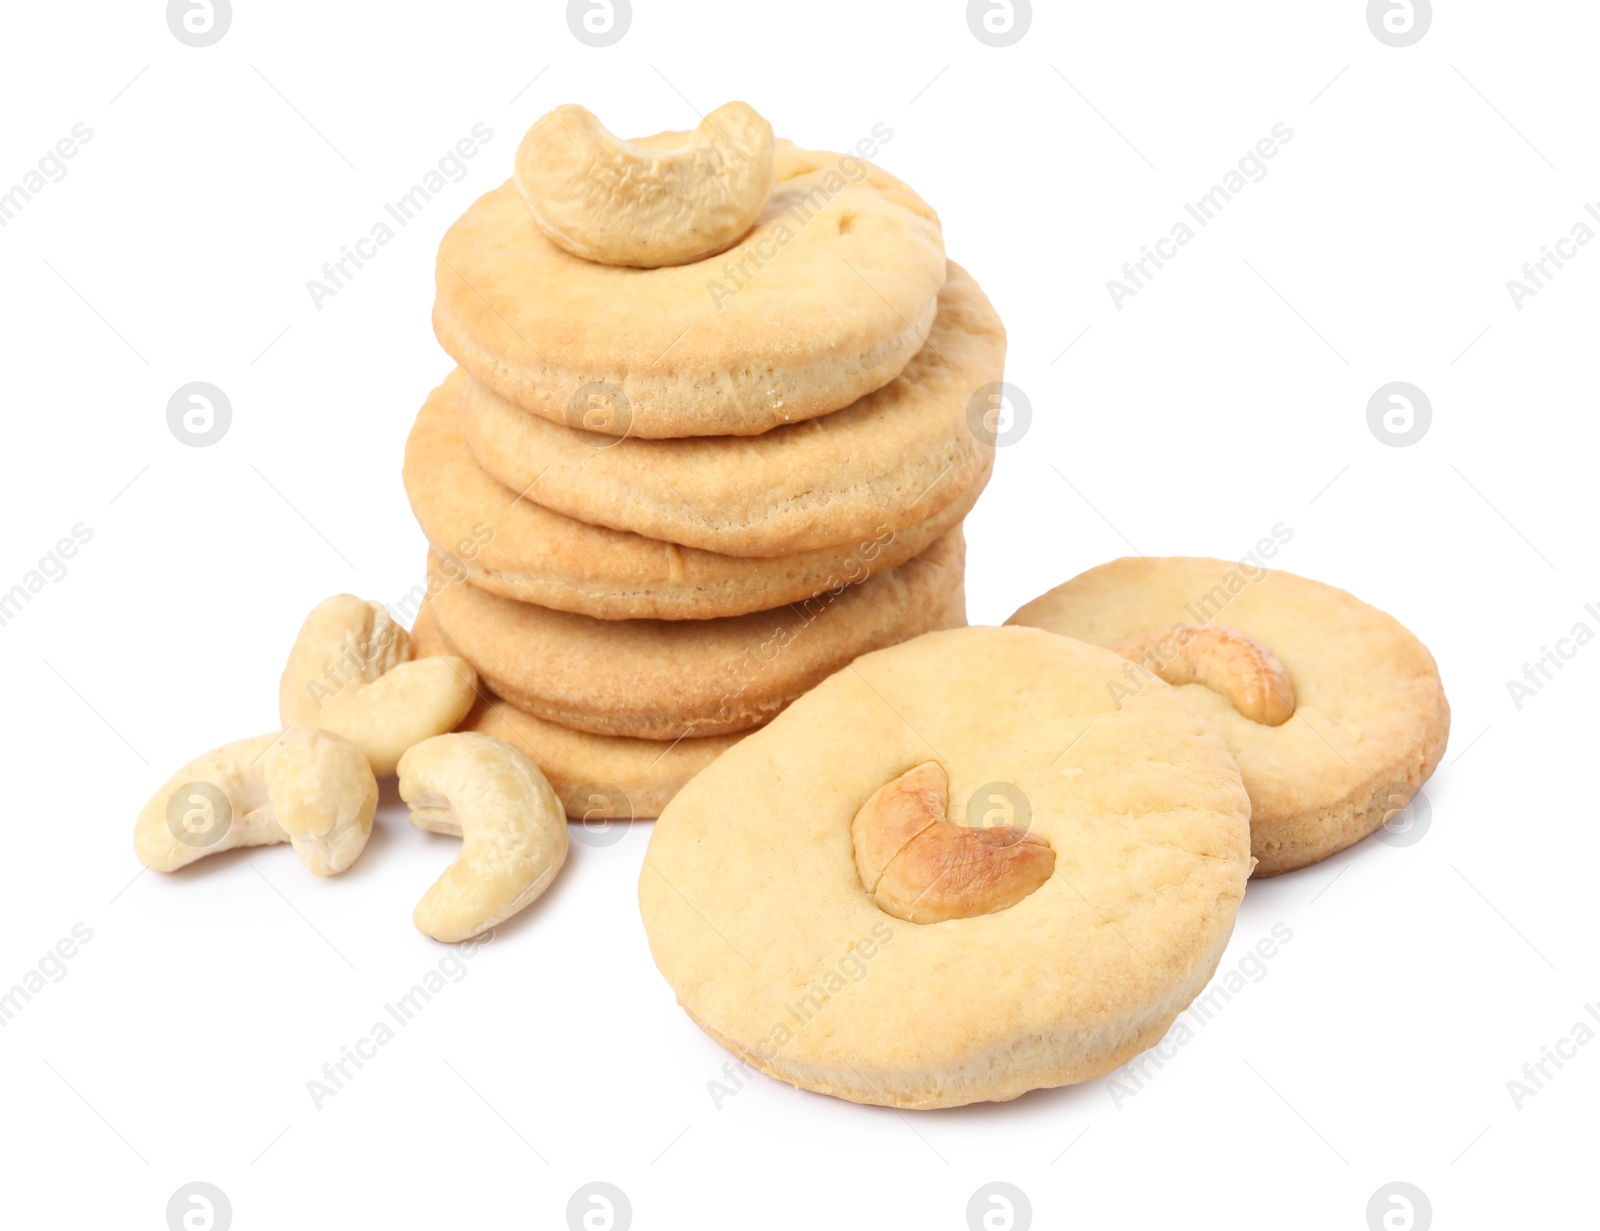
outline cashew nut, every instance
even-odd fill
[[[410,806],[410,821],[416,827],[464,838],[458,857],[416,905],[413,918],[420,932],[448,943],[468,939],[485,931],[529,905],[549,886],[569,850],[565,811],[542,772],[522,752],[504,741],[476,733],[454,733],[433,737],[409,749],[399,762],[399,793]]]
[[[410,639],[381,606],[344,593],[321,602],[307,617],[299,632],[279,684],[280,721],[286,726],[316,726],[335,732],[357,745],[367,756],[376,775],[393,773],[402,754],[415,743],[452,730],[467,715],[476,698],[476,673],[464,659],[446,656],[411,661]]]
[[[687,263],[728,249],[753,226],[765,207],[776,180],[772,126],[746,103],[730,102],[708,114],[679,149],[658,149],[616,138],[584,106],[562,105],[532,125],[516,152],[515,177],[519,191],[540,227],[554,244],[575,255],[599,263],[653,268]]]
[[[379,796],[377,781],[362,751],[336,733],[309,727],[292,727],[281,732],[229,743],[186,764],[152,797],[137,818],[134,839],[137,856],[149,868],[170,873],[205,856],[238,847],[290,842],[307,869],[324,876],[341,872],[353,863],[368,841]]]
[[[1180,624],[1146,630],[1113,646],[1114,652],[1138,664],[1172,685],[1199,683],[1226,697],[1241,716],[1272,727],[1283,724],[1295,713],[1296,700],[1293,684],[1281,662],[1265,645],[1236,630],[1216,624]]]
[[[1054,871],[1055,853],[1043,839],[1008,825],[974,829],[947,822],[949,783],[943,767],[927,761],[879,788],[856,815],[852,827],[856,866],[862,883],[882,911],[911,923],[931,923],[995,913],[1016,904],[1046,882]]]

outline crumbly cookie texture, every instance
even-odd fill
[[[774,610],[707,621],[597,620],[502,598],[469,584],[447,584],[431,597],[433,615],[450,650],[473,665],[488,688],[521,709],[552,722],[596,734],[658,740],[731,734],[763,723],[802,693],[858,655],[965,619],[961,595],[965,550],[959,528],[902,566]],[[443,575],[437,559],[430,558],[429,575]]]
[[[1433,773],[1448,740],[1450,713],[1435,660],[1421,642],[1395,619],[1337,588],[1281,571],[1205,558],[1125,558],[1091,569],[1021,608],[1007,623],[1033,626],[1097,645],[1112,646],[1152,629],[1182,624],[1215,624],[1252,638],[1276,657],[1292,682],[1293,714],[1276,726],[1245,716],[1222,693],[1197,682],[1177,689],[1221,733],[1237,760],[1252,802],[1252,843],[1260,877],[1305,867],[1351,845],[1380,827],[1391,804],[1391,786],[1415,790]],[[1144,677],[1134,663],[1123,663],[1102,684],[1111,696],[1146,689]]]
[[[492,736],[520,748],[543,771],[571,819],[594,825],[609,821],[655,818],[682,786],[741,738],[741,734],[661,741],[598,735],[562,726],[526,712],[482,689],[477,703],[458,728]],[[418,615],[412,632],[412,650],[417,659],[450,655],[427,604]]]
[[[761,559],[701,550],[589,524],[542,507],[524,493],[504,487],[479,466],[461,435],[458,397],[465,375],[458,370],[430,395],[414,425],[406,446],[403,480],[414,513],[430,543],[485,590],[517,600],[602,619],[700,620],[742,615],[808,599],[818,592],[889,569],[920,553],[963,519],[986,484],[993,456],[985,458],[979,473],[955,500],[920,522],[896,530],[891,525],[832,547]]]
[[[574,519],[714,552],[765,557],[819,549],[925,521],[980,487],[991,465],[993,446],[970,428],[968,405],[979,389],[1003,377],[1006,336],[1001,321],[972,276],[951,262],[928,341],[896,378],[842,410],[755,436],[648,440],[577,431],[522,410],[479,381],[468,379],[462,388],[462,434],[482,467],[515,493]]]
[[[898,178],[850,156],[799,149],[781,140],[775,150],[776,184],[759,221],[734,249],[703,260],[651,270],[598,264],[564,251],[544,234],[511,181],[477,200],[444,236],[437,257],[434,326],[439,342],[463,367],[510,401],[564,425],[586,388],[605,383],[622,391],[629,411],[610,430],[648,438],[754,434],[838,410],[893,379],[921,347],[934,318],[946,271],[942,233],[936,213]],[[678,149],[689,137],[675,131],[636,142],[649,149]]]
[[[1211,976],[1228,939],[1250,869],[1248,803],[1236,766],[1217,732],[1169,686],[1151,687],[1117,709],[1102,685],[1119,664],[1112,653],[1030,628],[973,628],[932,634],[855,660],[718,759],[680,791],[656,824],[639,882],[640,905],[653,957],[690,1017],[747,1063],[793,1085],[864,1103],[919,1109],[1005,1098],[1101,1076],[1158,1040]],[[1048,844],[1056,858],[1051,876],[1003,910],[929,923],[909,922],[882,911],[863,883],[852,837],[855,818],[880,789],[933,760],[945,773],[950,823],[1002,819]]]

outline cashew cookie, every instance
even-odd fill
[[[972,275],[951,261],[928,342],[896,378],[841,411],[758,435],[654,440],[612,437],[556,424],[516,406],[471,378],[460,387],[461,434],[480,466],[514,494],[577,520],[728,556],[773,557],[820,550],[890,530],[907,532],[981,489],[992,463],[994,445],[968,422],[973,393],[1002,380],[1007,337],[999,317]]]
[[[565,805],[569,819],[592,828],[656,817],[684,784],[740,738],[738,734],[662,741],[592,734],[539,718],[485,691],[458,729],[494,736],[524,751],[539,767]],[[429,603],[417,615],[412,632],[413,653],[418,659],[452,652],[439,632]]]
[[[1209,979],[1227,943],[1251,867],[1247,796],[1222,738],[1168,685],[1147,688],[1119,709],[1103,686],[1122,661],[1109,651],[1025,628],[969,628],[929,634],[857,659],[730,749],[686,785],[657,820],[640,877],[639,900],[653,958],[691,1018],[744,1062],[793,1085],[863,1103],[918,1109],[1013,1098],[1030,1089],[1080,1082],[1105,1074],[1156,1042]]]
[[[662,741],[732,734],[760,725],[809,688],[862,653],[965,620],[964,584],[965,544],[959,527],[899,567],[867,576],[865,568],[790,605],[734,617],[699,620],[600,620],[506,599],[471,584],[448,584],[429,600],[438,629],[452,652],[471,661],[489,690],[523,710],[563,726],[600,735]],[[437,559],[430,559],[429,573],[440,571]]]
[[[1021,608],[1007,623],[1029,625],[1115,650],[1127,660],[1102,682],[1108,696],[1120,704],[1165,680],[1217,728],[1236,757],[1252,802],[1252,842],[1259,877],[1288,872],[1326,858],[1387,825],[1391,829],[1443,756],[1451,716],[1436,664],[1424,645],[1395,619],[1336,588],[1279,570],[1204,558],[1125,558],[1091,569]]]
[[[428,397],[414,424],[406,446],[402,477],[413,513],[430,543],[467,573],[475,587],[520,602],[608,621],[655,619],[678,622],[740,616],[810,599],[818,593],[906,562],[952,530],[974,506],[988,480],[993,458],[985,455],[972,481],[947,505],[906,527],[880,521],[872,533],[824,548],[759,559],[692,548],[587,523],[550,510],[497,481],[479,465],[462,436],[459,400],[465,373],[456,372]],[[474,546],[470,554],[455,551],[461,542]]]
[[[660,269],[609,265],[575,256],[548,237],[512,181],[481,196],[442,238],[436,265],[435,334],[459,364],[505,399],[554,422],[616,437],[664,438],[756,434],[839,410],[892,380],[926,341],[947,269],[938,215],[904,183],[855,155],[804,150],[778,140],[773,193],[753,227],[728,252]],[[633,142],[659,155],[684,146],[687,134],[667,133]]]

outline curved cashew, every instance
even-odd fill
[[[1281,662],[1267,647],[1245,634],[1221,625],[1178,624],[1146,630],[1113,646],[1114,652],[1139,664],[1171,685],[1200,683],[1225,696],[1242,716],[1269,726],[1281,725],[1293,715],[1296,705],[1294,686]]]
[[[927,761],[875,791],[854,819],[852,833],[858,876],[881,910],[912,923],[931,923],[998,912],[1018,903],[1046,882],[1054,871],[1055,853],[1043,839],[1010,826],[971,828],[947,823],[948,778],[940,764]]]
[[[340,734],[363,750],[377,775],[393,773],[402,754],[416,743],[451,730],[463,720],[476,699],[476,673],[464,659],[446,656],[411,661],[410,639],[381,606],[344,593],[323,601],[308,615],[296,639],[280,682],[280,721],[285,725],[317,726]]]
[[[454,733],[430,738],[407,751],[399,763],[399,794],[411,806],[410,821],[416,827],[464,838],[458,857],[419,902],[412,918],[420,931],[440,941],[460,941],[478,935],[529,905],[546,889],[565,860],[569,844],[565,812],[543,774],[521,751],[501,740],[475,733]]]
[[[515,176],[519,191],[541,228],[554,244],[579,257],[604,264],[656,267],[687,263],[731,248],[756,222],[766,205],[775,181],[774,140],[770,124],[746,103],[732,101],[707,115],[679,149],[657,150],[616,138],[585,107],[563,104],[532,125],[516,152]]]
[[[285,731],[229,743],[186,764],[152,797],[137,818],[134,837],[136,853],[145,865],[157,871],[174,871],[205,856],[238,847],[290,842],[307,869],[324,876],[342,872],[359,856],[370,834],[379,794],[376,778],[360,749],[331,731],[293,726]]]

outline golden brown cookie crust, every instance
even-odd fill
[[[697,262],[654,269],[607,266],[572,257],[544,236],[510,180],[477,200],[443,237],[436,264],[435,331],[442,346],[467,370],[509,400],[557,423],[568,423],[569,404],[578,391],[596,382],[613,384],[628,398],[632,434],[646,438],[753,434],[836,410],[892,380],[922,345],[934,316],[946,266],[937,214],[901,181],[876,167],[843,155],[803,150],[781,140],[776,147],[777,183],[759,222],[734,249]],[[686,134],[667,132],[644,142],[681,143]]]
[[[929,340],[892,382],[837,412],[754,436],[653,440],[615,437],[574,430],[523,410],[471,378],[462,388],[462,433],[480,465],[513,492],[574,519],[714,552],[766,557],[814,550],[909,526],[936,515],[982,483],[992,463],[993,445],[972,430],[967,409],[976,391],[1003,378],[1006,331],[974,278],[952,261]]]
[[[1279,727],[1243,718],[1221,695],[1197,683],[1180,686],[1181,695],[1217,726],[1237,759],[1252,802],[1252,840],[1260,877],[1305,867],[1350,846],[1383,824],[1387,786],[1418,787],[1433,773],[1447,743],[1450,713],[1435,662],[1423,644],[1394,618],[1334,587],[1279,570],[1205,558],[1123,558],[1090,570],[1022,607],[1007,623],[1029,625],[1105,647],[1151,628],[1185,622],[1216,623],[1251,636],[1278,656],[1293,682],[1296,714]],[[1139,676],[1121,665],[1107,683],[1108,691],[1141,687]]]
[[[1013,1098],[1029,1090],[1102,1076],[1159,1038],[1212,975],[1230,934],[1250,869],[1247,796],[1221,737],[1170,688],[1148,689],[1118,710],[1101,684],[1117,663],[1109,652],[1030,629],[976,628],[933,634],[856,660],[729,751],[689,783],[658,820],[641,874],[640,903],[653,958],[691,1017],[747,1062],[791,1084],[860,1102],[916,1109]],[[949,774],[952,821],[968,823],[969,800],[1007,783],[1029,800],[1031,829],[1056,851],[1055,874],[1031,895],[1000,912],[916,925],[881,912],[860,881],[852,846],[852,819],[876,789],[931,757]]]
[[[828,548],[763,559],[715,553],[587,524],[545,508],[501,485],[478,465],[460,432],[458,397],[465,374],[458,370],[430,395],[417,418],[406,446],[403,480],[415,516],[434,549],[455,559],[479,587],[501,596],[601,619],[715,619],[771,609],[891,568],[920,553],[963,519],[988,479],[989,465],[955,500],[924,521],[897,530],[887,524],[871,536]]]
[[[796,697],[858,655],[950,624],[956,602],[963,623],[964,542],[958,528],[905,565],[783,607],[715,621],[603,621],[506,599],[469,584],[444,586],[430,601],[440,632],[451,649],[474,666],[488,688],[523,710],[564,726],[597,734],[661,740],[735,733],[764,723]],[[443,571],[430,556],[429,573]]]
[[[494,736],[522,749],[545,774],[572,819],[593,821],[654,818],[692,777],[743,736],[735,735],[656,741],[597,735],[561,726],[525,712],[482,689],[479,700],[458,729]],[[424,604],[412,631],[413,655],[419,658],[451,653],[439,632],[430,607]]]

